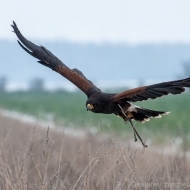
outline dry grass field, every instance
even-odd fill
[[[170,189],[174,190],[190,188],[190,170],[189,155],[183,150],[173,150],[174,144],[172,138],[168,144],[168,153],[161,148],[149,147],[143,150],[142,146],[136,147],[134,146],[136,143],[127,139],[122,139],[113,132],[111,136],[106,136],[100,133],[95,135],[88,133],[84,136],[79,135],[65,134],[59,130],[44,128],[37,124],[33,124],[19,121],[19,120],[0,115],[0,188],[3,190],[23,189],[40,190],[52,189],[57,190],[61,189],[70,190],[99,190],[152,189]]]

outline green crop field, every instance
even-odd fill
[[[60,124],[65,126],[80,127],[84,128],[93,126],[98,128],[102,127],[104,131],[110,131],[110,129],[114,129],[118,133],[123,134],[127,132],[131,131],[129,124],[124,124],[121,118],[119,118],[114,115],[95,114],[89,111],[87,112],[85,107],[86,97],[83,93],[79,92],[74,93],[70,93],[61,91],[55,92],[24,92],[4,93],[0,93],[0,106],[1,108],[10,110],[33,115],[39,118],[46,119],[51,118],[55,123]],[[169,138],[168,134],[172,134],[172,136],[183,136],[189,139],[190,131],[190,92],[183,93],[185,94],[175,96],[173,95],[166,96],[155,100],[151,100],[135,103],[138,105],[150,109],[158,110],[163,111],[170,111],[171,113],[167,116],[163,116],[162,119],[151,119],[150,121],[143,124],[134,121],[136,127],[139,132],[143,133],[142,137],[143,136],[154,135],[162,138],[163,136]]]

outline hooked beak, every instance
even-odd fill
[[[87,111],[90,110],[94,109],[93,108],[93,105],[91,104],[87,104]]]

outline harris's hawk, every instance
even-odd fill
[[[136,88],[119,93],[104,93],[98,88],[89,80],[84,76],[82,72],[77,69],[71,69],[67,66],[53,54],[49,50],[42,46],[38,46],[31,42],[26,39],[19,31],[15,22],[14,21],[12,26],[16,35],[20,41],[18,41],[19,45],[28,53],[34,57],[37,58],[39,63],[57,72],[70,81],[75,85],[82,91],[87,95],[86,108],[91,111],[95,113],[114,114],[123,118],[125,122],[129,121],[134,131],[135,141],[137,141],[136,134],[141,141],[144,147],[147,147],[142,140],[140,136],[132,124],[131,120],[135,120],[141,122],[149,121],[151,117],[155,118],[159,118],[163,115],[170,113],[168,112],[151,110],[134,105],[130,102],[135,102],[150,99],[155,99],[164,95],[173,94],[180,94],[185,91],[185,87],[190,87],[190,78],[179,80],[161,83],[148,86],[144,86]]]

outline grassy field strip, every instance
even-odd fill
[[[127,135],[129,130],[130,126],[124,125],[122,120],[114,115],[96,114],[87,111],[85,107],[86,97],[85,95],[79,92],[73,93],[64,92],[60,91],[61,92],[24,92],[4,93],[0,93],[0,106],[2,109],[14,111],[21,113],[32,115],[43,120],[52,121],[58,125],[71,127],[78,128],[90,128],[94,125],[97,129],[100,128],[100,122],[101,120],[101,125],[104,131],[110,131],[110,128],[112,128],[122,135]],[[155,143],[163,141],[171,135],[175,137],[181,137],[186,140],[189,145],[190,143],[190,119],[189,121],[190,105],[189,101],[190,93],[188,92],[178,96],[168,96],[154,100],[150,100],[141,102],[137,102],[136,105],[144,107],[150,109],[161,111],[170,111],[170,114],[159,119],[151,119],[150,121],[143,124],[136,122],[135,121],[135,125],[140,133],[143,133],[144,137],[149,137],[153,136]]]

